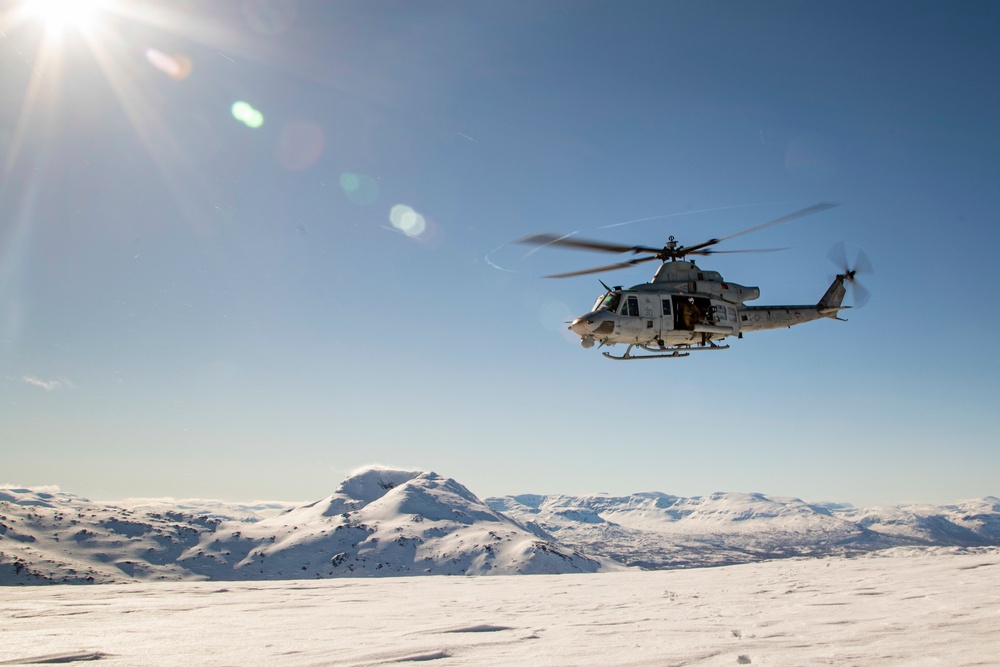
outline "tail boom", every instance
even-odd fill
[[[816,305],[779,306],[746,306],[740,309],[740,332],[746,332],[781,328],[785,328],[822,318],[827,318],[845,321],[838,316],[839,312],[851,308],[842,304],[846,292],[844,275],[838,275]]]

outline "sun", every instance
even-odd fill
[[[58,37],[70,29],[85,33],[93,28],[108,0],[23,0],[22,7],[22,14],[24,18],[42,23],[50,37]]]

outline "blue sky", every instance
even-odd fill
[[[350,469],[372,462],[426,469],[457,478],[477,494],[663,491],[680,495],[749,491],[855,503],[943,502],[1000,493],[998,313],[991,303],[1000,206],[1000,46],[996,3],[830,2],[174,2],[117,4],[111,1],[59,33],[25,2],[4,2],[0,22],[0,143],[4,157],[0,200],[0,483],[53,484],[82,495],[313,499],[330,493]],[[815,303],[836,271],[825,255],[841,239],[864,248],[877,270],[865,279],[872,300],[847,319],[746,336],[726,352],[663,362],[613,363],[573,341],[562,322],[587,311],[604,282],[629,285],[649,280],[650,265],[605,275],[551,281],[540,276],[609,263],[614,257],[551,248],[532,253],[511,241],[535,232],[574,232],[615,242],[657,245],[673,234],[686,245],[726,235],[822,201],[840,202],[838,208],[730,241],[725,249],[789,247],[784,253],[711,256],[698,263],[739,284],[760,286],[759,304]],[[239,122],[231,110],[241,100],[263,115],[258,128]]]

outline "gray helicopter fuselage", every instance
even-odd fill
[[[662,264],[651,282],[626,288],[614,288],[599,297],[590,312],[574,320],[568,328],[581,337],[582,346],[626,344],[658,349],[688,348],[692,346],[714,346],[715,342],[747,332],[788,327],[824,317],[837,317],[844,294],[843,278],[838,276],[818,304],[810,305],[746,306],[745,302],[759,298],[759,289],[725,281],[718,272],[702,270],[690,261],[669,261]]]

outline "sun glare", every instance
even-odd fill
[[[26,18],[39,21],[45,26],[47,32],[56,36],[60,35],[68,29],[73,29],[83,32],[91,28],[104,6],[106,0],[23,0],[23,10]]]

